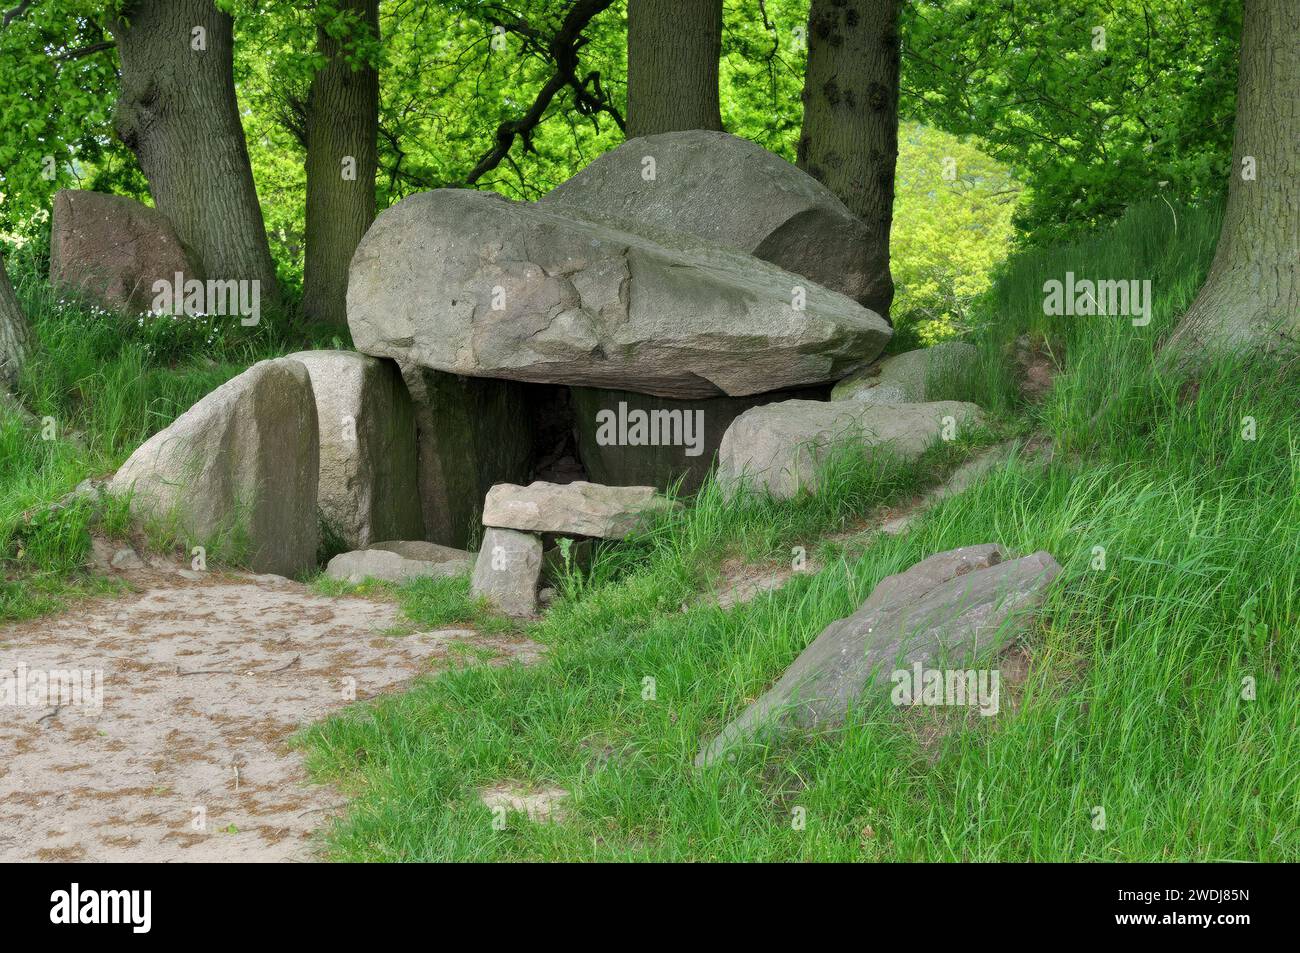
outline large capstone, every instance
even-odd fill
[[[348,547],[361,550],[377,540],[422,538],[424,529],[417,485],[416,429],[413,406],[395,364],[351,351],[322,350],[296,353],[290,356],[307,366],[317,406],[320,440],[319,502],[321,514]]]
[[[711,245],[687,233],[660,234],[653,239],[587,220],[560,206],[515,203],[491,194],[459,189],[417,193],[381,214],[357,248],[350,271],[347,316],[357,348],[366,353],[398,359],[400,363],[462,375],[631,390],[679,399],[745,395],[835,381],[872,361],[892,334],[884,319],[849,298],[742,252]]]
[[[869,229],[827,187],[787,161],[749,140],[716,131],[688,130],[635,138],[600,156],[538,203],[645,235],[685,231],[711,244],[745,252],[856,300],[870,308],[888,308],[890,279]]]
[[[319,449],[316,404],[308,371],[300,361],[285,358],[260,362],[204,397],[169,426],[148,439],[123,465],[108,485],[110,493],[131,494],[131,508],[136,517],[166,530],[179,529],[188,545],[214,546],[243,560],[255,571],[295,576],[314,567],[318,532],[316,511],[319,471]]]
[[[108,310],[137,314],[149,312],[160,294],[168,305],[157,310],[171,312],[178,272],[182,277],[181,283],[204,278],[197,259],[185,248],[169,220],[160,212],[127,197],[82,190],[61,190],[55,195],[51,221],[50,284],[81,294]],[[166,292],[154,289],[157,282],[166,282]]]

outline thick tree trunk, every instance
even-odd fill
[[[2,255],[0,255],[0,390],[14,390],[31,345],[31,332],[25,315],[16,296],[6,272]]]
[[[115,123],[120,138],[137,156],[157,208],[169,218],[184,243],[200,258],[208,279],[260,280],[263,301],[275,301],[277,285],[262,214],[254,185],[233,82],[233,21],[210,0],[134,0],[124,9],[123,19],[110,22],[121,57],[121,83]]]
[[[1290,352],[1300,348],[1300,4],[1295,0],[1245,0],[1232,166],[1225,217],[1210,274],[1168,345],[1175,351],[1190,357],[1241,351]]]
[[[626,134],[628,138],[689,129],[722,130],[719,97],[718,72],[721,47],[722,0],[628,0],[628,61]]]
[[[303,312],[308,319],[346,327],[346,293],[349,264],[357,245],[374,219],[379,91],[378,71],[363,64],[354,69],[346,60],[342,43],[318,30],[318,49],[329,61],[314,77],[309,94],[307,122],[306,247]],[[339,8],[356,14],[374,36],[378,36],[378,0],[341,0]]]
[[[867,226],[875,240],[869,253],[870,288],[861,301],[886,317],[894,293],[889,268],[889,236],[892,219],[898,125],[899,48],[897,0],[812,0],[808,31],[808,53],[804,91],[804,117],[797,158],[799,166],[831,189]]]

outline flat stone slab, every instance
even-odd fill
[[[394,541],[375,545],[370,549],[353,551],[337,555],[330,560],[325,572],[328,578],[357,584],[368,578],[399,584],[414,578],[425,577],[448,577],[460,575],[470,570],[474,557],[468,552],[421,541]]]
[[[567,484],[556,484],[540,481],[525,486],[498,483],[487,494],[483,515],[483,525],[542,533],[552,533],[615,539],[624,538],[638,528],[651,514],[675,504],[658,494],[653,486],[610,486],[580,481]]]
[[[790,400],[756,407],[739,416],[724,435],[719,452],[718,479],[728,493],[744,484],[778,498],[791,498],[802,492],[816,492],[819,469],[837,444],[855,444],[866,450],[878,447],[904,459],[916,458],[944,435],[958,436],[962,428],[981,424],[983,415],[975,404],[951,401],[894,404],[833,401]]]
[[[797,729],[815,729],[840,724],[857,701],[890,681],[891,672],[918,664],[966,669],[973,661],[995,657],[1021,633],[1061,568],[1046,551],[1006,562],[998,545],[979,545],[939,553],[881,581],[854,615],[829,624],[768,691],[739,715],[697,755],[696,766],[708,765],[738,746],[754,740],[766,743]]]
[[[490,604],[507,615],[517,618],[527,618],[537,614],[537,595],[543,560],[543,547],[541,539],[537,535],[513,530],[488,527],[473,572],[471,587],[472,595],[486,598]]]

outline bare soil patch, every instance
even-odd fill
[[[140,574],[137,593],[80,607],[63,614],[0,628],[0,672],[99,671],[103,679],[103,706],[0,705],[0,861],[53,860],[106,861],[302,861],[316,858],[312,833],[343,808],[341,795],[327,786],[308,784],[301,756],[286,743],[297,729],[347,705],[399,688],[417,675],[491,656],[491,664],[538,660],[544,648],[521,637],[486,636],[462,627],[395,637],[383,634],[400,621],[395,605],[370,598],[330,598],[281,577],[204,574],[198,580],[160,573]]]

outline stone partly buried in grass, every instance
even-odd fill
[[[131,494],[131,510],[137,517],[179,531],[188,545],[226,544],[235,555],[242,555],[253,571],[295,576],[314,567],[317,543],[316,513],[319,473],[319,448],[316,405],[307,368],[298,360],[276,359],[258,363],[210,393],[136,450],[107,485],[111,494]]]
[[[858,700],[889,683],[892,671],[908,668],[918,662],[927,667],[969,668],[972,662],[995,657],[1023,631],[1061,567],[1045,551],[1007,562],[997,545],[979,545],[939,553],[881,581],[855,614],[828,625],[769,691],[747,708],[696,756],[696,766],[706,766],[747,743],[768,743],[795,729],[816,729],[839,725]]]
[[[380,541],[366,549],[339,554],[331,559],[325,571],[325,577],[354,584],[370,579],[399,584],[414,578],[459,576],[470,569],[475,557],[469,552],[424,541]]]
[[[82,294],[107,309],[135,315],[150,311],[155,297],[154,284],[160,280],[172,284],[177,272],[190,279],[202,280],[203,273],[195,257],[184,246],[169,220],[159,211],[126,197],[85,190],[60,190],[53,200],[50,242],[50,281],[53,286]]]
[[[865,402],[894,403],[924,402],[931,399],[935,383],[939,381],[950,396],[967,396],[965,385],[975,368],[980,353],[974,345],[963,342],[942,342],[931,347],[896,354],[853,374],[836,384],[831,393],[831,401],[854,400]]]
[[[791,400],[755,407],[736,418],[724,435],[719,452],[718,481],[728,494],[745,485],[778,498],[791,498],[803,491],[816,492],[818,472],[836,446],[857,446],[865,450],[878,448],[903,459],[916,458],[939,439],[955,439],[965,429],[983,422],[981,410],[972,403],[949,401],[895,404],[830,401]]]
[[[492,487],[487,494],[483,514],[484,526],[533,532],[615,539],[624,538],[641,526],[657,512],[678,505],[657,494],[653,486],[610,486],[580,481],[567,484],[557,484],[539,481],[526,486],[504,483]]]

